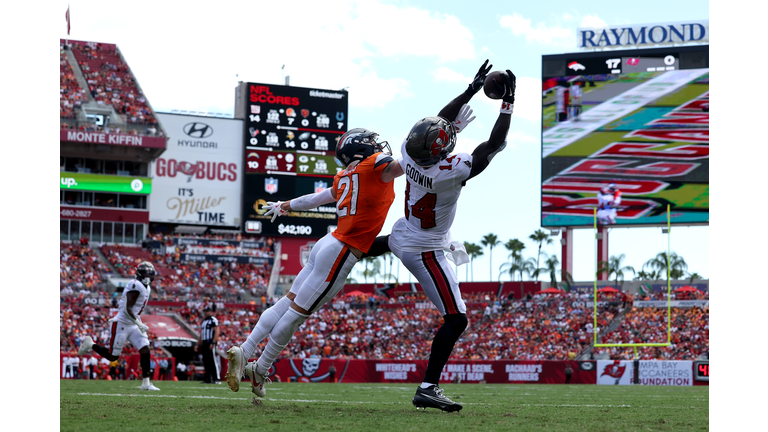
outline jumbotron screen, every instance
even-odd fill
[[[542,194],[541,209],[542,227],[593,226],[596,210],[598,224],[620,226],[655,226],[667,224],[667,209],[669,205],[671,223],[681,225],[707,225],[709,220],[709,77],[708,45],[686,47],[594,52],[542,56]]]
[[[243,88],[247,93],[244,98],[244,151],[245,171],[243,183],[243,225],[246,232],[273,235],[320,238],[336,227],[337,220],[335,203],[305,212],[292,211],[271,223],[264,207],[268,201],[284,201],[298,196],[321,191],[332,186],[334,175],[343,168],[335,158],[336,140],[347,131],[348,95],[347,90],[328,90],[247,82]]]

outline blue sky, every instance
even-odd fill
[[[506,148],[483,174],[469,182],[462,195],[452,233],[456,239],[478,243],[483,235],[494,232],[502,242],[515,237],[527,243],[526,255],[535,257],[536,244],[526,238],[539,227],[540,173],[540,77],[541,55],[575,52],[577,27],[628,24],[638,24],[710,19],[707,1],[645,1],[630,9],[627,2],[546,2],[546,7],[537,2],[380,1],[268,2],[184,2],[133,2],[130,8],[111,3],[71,0],[72,39],[117,43],[156,111],[185,110],[234,113],[234,87],[238,80],[278,84],[283,80],[282,65],[294,86],[336,89],[348,87],[350,94],[349,125],[376,130],[398,152],[403,137],[419,118],[437,114],[441,107],[463,90],[484,60],[489,57],[495,69],[511,69],[518,78],[516,106]],[[640,270],[643,263],[667,247],[667,236],[658,228],[621,229],[610,231],[610,254],[626,254],[625,264]],[[672,249],[686,259],[690,270],[709,278],[709,227],[673,228]],[[469,152],[487,138],[498,114],[498,103],[478,94],[471,103],[477,118],[459,137],[457,150]],[[595,264],[591,229],[575,231],[573,278],[584,281],[593,280]],[[474,280],[495,280],[508,251],[499,245],[493,252],[493,273],[490,277],[488,252],[474,263]],[[395,185],[398,195],[383,230],[387,232],[401,214],[404,184],[402,177]],[[548,253],[560,255],[559,238],[542,249]],[[60,37],[66,37],[66,26],[62,18]],[[465,269],[459,268],[459,278],[464,281]]]

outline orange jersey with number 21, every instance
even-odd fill
[[[338,223],[337,229],[333,232],[333,236],[344,243],[367,253],[383,225],[389,209],[394,200],[394,181],[386,182],[381,180],[382,171],[394,161],[390,155],[383,153],[377,153],[368,157],[353,168],[339,172],[334,178],[333,186],[336,192]]]

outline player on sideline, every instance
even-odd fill
[[[147,335],[148,326],[141,322],[140,316],[150,296],[150,284],[154,279],[156,273],[153,265],[149,262],[141,262],[136,270],[136,279],[129,282],[125,287],[120,301],[118,314],[110,320],[110,329],[109,346],[102,346],[94,343],[90,336],[86,336],[78,349],[78,354],[83,355],[92,350],[110,361],[118,360],[126,340],[130,341],[133,346],[139,348],[140,360],[143,379],[140,389],[145,390],[156,391],[161,390],[150,383],[150,360],[149,341]]]
[[[287,295],[262,314],[256,326],[243,345],[227,350],[229,362],[226,379],[231,390],[238,391],[244,368],[251,379],[253,393],[261,397],[266,396],[264,385],[267,381],[268,371],[279,354],[287,345],[293,335],[307,318],[335,296],[342,289],[350,271],[369,248],[380,231],[394,198],[393,179],[403,173],[398,163],[392,158],[388,143],[376,141],[378,133],[362,128],[355,128],[342,135],[336,147],[336,157],[346,168],[335,176],[332,188],[284,202],[268,202],[266,215],[272,215],[272,221],[291,210],[307,210],[326,204],[337,202],[338,228],[318,241],[311,251],[307,264],[300,272]],[[244,365],[267,334],[271,337],[258,361]]]
[[[406,173],[405,215],[394,224],[391,235],[378,237],[368,255],[376,256],[391,250],[417,279],[428,298],[437,307],[444,319],[433,340],[427,369],[423,380],[412,401],[417,408],[437,408],[448,412],[461,410],[462,406],[443,395],[443,391],[438,385],[441,373],[449,358],[455,344],[467,326],[466,307],[461,297],[458,280],[443,251],[450,252],[449,258],[459,266],[469,261],[463,245],[452,240],[450,232],[462,187],[471,179],[483,172],[495,156],[505,148],[515,97],[516,77],[508,69],[502,83],[494,81],[499,94],[504,94],[499,115],[488,140],[478,145],[471,155],[466,153],[451,154],[455,146],[457,132],[450,120],[467,109],[463,106],[482,85],[475,87],[477,80],[461,95],[452,101],[435,117],[426,117],[414,125],[402,146],[402,159],[398,161]]]

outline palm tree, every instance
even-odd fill
[[[377,257],[367,256],[361,259],[365,263],[365,267],[362,273],[366,284],[368,277],[374,277],[374,284],[376,281],[375,277],[381,273],[381,263]],[[369,265],[372,267],[369,270]]]
[[[467,252],[471,259],[470,264],[472,276],[472,281],[474,281],[473,268],[473,263],[475,257],[483,256],[483,252],[482,247],[473,243],[464,242],[464,245]]]
[[[505,248],[510,251],[509,258],[511,258],[516,255],[520,255],[522,251],[526,247],[524,243],[517,239],[509,239],[504,245]]]
[[[625,257],[625,253],[618,256],[610,256],[609,261],[600,261],[599,264],[598,273],[606,273],[608,276],[615,275],[616,289],[619,289],[619,280],[624,281],[624,271],[630,271],[635,274],[635,269],[631,266],[626,266],[622,267],[622,262]]]
[[[643,266],[643,268],[649,268],[655,270],[660,274],[658,276],[665,275],[668,283],[669,283],[670,278],[678,277],[682,277],[688,266],[684,259],[673,251],[668,257],[666,252],[660,252],[653,258],[647,261]],[[667,270],[669,267],[669,273],[667,276]]]
[[[544,231],[538,228],[534,233],[529,236],[529,238],[538,244],[538,252],[536,262],[536,266],[537,272],[534,278],[538,279],[538,272],[542,245],[545,244],[549,245],[553,243],[552,239],[549,238],[549,234]]]
[[[490,258],[489,275],[491,281],[492,279],[492,251],[493,247],[497,246],[500,242],[495,234],[489,233],[483,237],[480,243],[484,246],[489,247],[489,260]]]
[[[550,277],[550,282],[552,287],[557,288],[557,273],[560,262],[556,255],[553,255],[548,257],[545,252],[545,267],[541,268],[537,268],[537,272],[539,269],[548,273]]]
[[[516,273],[520,275],[520,293],[522,299],[523,293],[523,273],[530,275],[536,271],[535,262],[534,258],[523,259],[523,257],[516,254],[511,262],[505,263],[500,266],[500,271],[507,271],[512,277]]]
[[[702,280],[703,278],[704,277],[695,272],[688,274],[689,280],[689,284],[693,284],[694,280]]]

